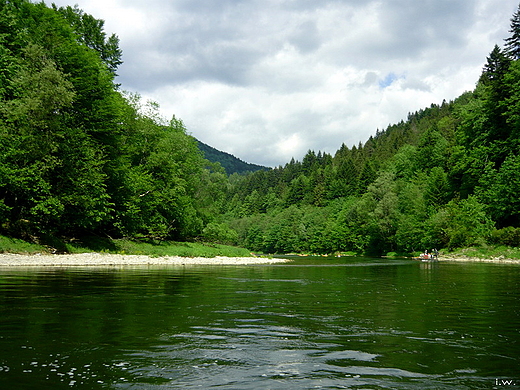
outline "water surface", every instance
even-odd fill
[[[37,389],[88,388],[95,389],[315,389],[473,389],[514,388],[511,384],[520,385],[520,266],[472,263],[424,263],[402,259],[320,258],[296,258],[292,264],[240,266],[141,267],[136,268],[0,269],[0,389]]]

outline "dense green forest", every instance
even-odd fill
[[[156,103],[142,103],[138,95],[122,92],[114,81],[122,56],[117,35],[106,36],[101,21],[75,7],[56,8],[24,0],[0,0],[0,234],[39,241],[48,237],[75,237],[91,234],[114,237],[147,237],[165,239],[185,239],[200,235],[207,220],[208,200],[203,197],[212,191],[211,181],[226,178],[217,167],[214,175],[205,168],[206,164],[194,138],[188,135],[182,121],[174,118],[169,122],[160,117]]]
[[[435,105],[408,115],[408,119],[378,132],[365,143],[350,147],[344,145],[333,155],[310,150],[301,162],[293,160],[284,166],[268,171],[259,171],[234,184],[222,214],[227,225],[237,232],[239,244],[258,251],[328,253],[352,251],[362,253],[384,254],[390,252],[408,253],[434,248],[453,248],[487,244],[520,246],[520,10],[512,16],[511,33],[503,48],[495,46],[489,55],[474,91],[467,92],[453,101]]]
[[[202,151],[204,158],[211,162],[220,164],[228,175],[235,173],[241,174],[245,174],[251,172],[255,172],[259,170],[268,170],[269,168],[262,166],[256,164],[248,163],[228,153],[220,151],[198,140],[198,148]]]
[[[106,36],[101,21],[75,7],[60,8],[26,0],[0,0],[0,234],[39,242],[49,237],[72,238],[95,234],[99,236],[187,240],[200,239],[243,246],[255,251],[328,253],[352,251],[362,253],[412,252],[432,248],[451,248],[488,244],[520,245],[520,133],[520,12],[512,15],[511,34],[502,48],[497,45],[489,55],[475,89],[453,100],[409,114],[408,118],[370,137],[366,143],[350,147],[342,145],[334,155],[310,150],[301,161],[292,160],[284,166],[245,174],[228,174],[220,164],[208,162],[182,122],[175,117],[168,121],[161,117],[156,102],[143,103],[138,95],[122,91],[114,81],[123,57],[117,36]]]

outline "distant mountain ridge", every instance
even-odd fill
[[[228,153],[221,151],[202,142],[197,140],[199,149],[203,152],[205,158],[211,162],[215,163],[216,162],[220,163],[225,170],[228,175],[235,173],[242,174],[248,172],[255,172],[261,170],[269,170],[270,168],[263,166],[246,162]]]

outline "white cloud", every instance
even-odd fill
[[[349,146],[363,142],[377,130],[406,118],[408,113],[453,98],[474,87],[489,52],[508,36],[509,20],[518,7],[518,0],[398,0],[394,1],[336,0],[311,1],[219,0],[76,0],[80,8],[105,22],[105,30],[120,37],[124,63],[119,70],[121,87],[157,101],[166,117],[176,116],[182,119],[191,133],[202,141],[250,162],[274,166],[287,163],[292,156],[300,160],[309,148],[333,153],[344,143]],[[59,6],[68,4],[61,0],[56,2]]]

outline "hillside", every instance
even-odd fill
[[[390,253],[409,253],[444,248],[450,250],[464,247],[494,245],[520,246],[520,182],[518,174],[520,169],[520,39],[507,41],[505,48],[495,47],[489,55],[474,91],[464,93],[453,101],[431,106],[410,114],[407,119],[378,132],[365,143],[350,148],[343,144],[334,155],[310,150],[301,162],[293,160],[283,167],[252,173],[233,185],[223,211],[229,226],[236,231],[237,243],[255,251],[270,253],[319,253],[352,252],[380,255]],[[512,29],[520,38],[520,12]]]
[[[261,170],[266,170],[270,168],[262,166],[245,162],[242,160],[228,153],[220,151],[212,147],[197,140],[199,149],[203,152],[205,158],[213,163],[218,162],[225,170],[228,175],[235,173],[242,174],[249,172],[255,172]]]

